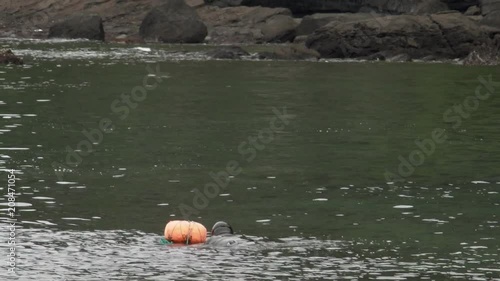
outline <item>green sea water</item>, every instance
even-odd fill
[[[17,275],[9,276],[7,265],[0,274],[21,280],[100,280],[105,277],[113,280],[334,280],[390,280],[449,279],[500,280],[499,240],[500,206],[500,122],[500,68],[490,67],[469,67],[448,63],[388,63],[329,61],[314,62],[242,60],[238,61],[208,60],[199,52],[211,46],[145,46],[149,51],[126,46],[79,42],[0,42],[25,57],[25,66],[0,66],[0,169],[16,171]],[[167,220],[188,218],[202,223],[209,229],[218,219],[230,222],[236,231],[260,242],[253,249],[169,248],[159,243]],[[7,210],[7,173],[3,173],[2,220],[2,224],[11,223]]]

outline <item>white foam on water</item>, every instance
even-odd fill
[[[32,197],[32,199],[39,200],[53,200],[56,198],[49,197],[35,196],[37,197]]]
[[[144,52],[151,52],[151,48],[143,47],[137,47],[133,48],[133,49]]]
[[[75,217],[64,217],[60,219],[66,220],[70,220],[83,221],[90,221],[90,219],[79,218]]]
[[[32,205],[31,203],[17,202],[15,202],[15,207],[31,207]],[[9,203],[0,203],[0,206],[9,206],[10,208]]]
[[[36,222],[47,225],[57,225],[57,224],[44,220],[37,220]]]
[[[414,208],[414,206],[410,205],[397,205],[393,206],[393,208],[398,209],[407,209]]]

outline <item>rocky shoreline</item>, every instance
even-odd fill
[[[171,43],[204,43],[224,45],[234,45],[276,43],[285,45],[275,52],[262,54],[263,58],[295,59],[326,58],[356,58],[370,60],[408,61],[417,60],[465,59],[469,64],[495,64],[489,60],[498,57],[500,46],[500,0],[306,0],[204,0],[137,0],[133,1],[113,0],[88,1],[66,0],[27,0],[20,4],[15,1],[3,1],[0,5],[0,37],[49,38],[84,38],[109,42],[134,43],[156,42]],[[242,50],[228,48],[214,51],[217,57],[228,58],[237,58]]]

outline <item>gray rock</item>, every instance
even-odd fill
[[[319,28],[331,22],[361,21],[376,18],[382,17],[382,15],[375,13],[345,13],[327,14],[320,13],[316,14],[305,16],[300,24],[297,28],[297,36],[305,35],[309,35]]]
[[[272,19],[283,15],[287,16],[291,16],[290,10],[282,8],[248,7],[233,7],[221,8],[213,6],[206,6],[196,10],[203,21],[209,28],[209,36],[206,40],[211,43],[226,44],[259,43],[266,42],[263,38],[263,34],[262,30]]]
[[[210,57],[216,59],[239,59],[243,56],[247,56],[251,55],[242,48],[238,46],[223,46],[206,52],[206,54]]]
[[[293,41],[296,35],[296,29],[298,25],[295,21],[291,16],[283,15],[278,15],[268,20],[261,29],[263,37],[263,41],[270,43],[280,43]]]
[[[320,58],[320,54],[314,50],[309,49],[302,45],[296,44],[288,46],[280,46],[276,47],[273,51],[269,52],[261,52],[257,55],[259,59],[275,60],[316,60]]]
[[[484,17],[481,22],[481,24],[497,30],[500,32],[500,0],[481,0],[481,10],[482,14]]]
[[[252,43],[261,42],[262,34],[260,29],[244,27],[238,28],[230,26],[229,27],[223,26],[216,26],[218,27],[213,27],[207,40],[208,42],[218,44],[231,44],[248,43]]]
[[[472,6],[467,9],[467,10],[464,14],[464,15],[469,16],[474,16],[481,15],[481,9],[477,6]]]
[[[420,59],[422,61],[426,62],[437,61],[438,59],[437,57],[433,55],[428,55],[430,56],[426,56]]]
[[[75,14],[64,20],[57,23],[50,27],[48,37],[51,38],[58,38],[81,39],[97,40],[104,41],[105,35],[102,19],[99,15],[93,14]]]
[[[430,55],[434,55],[444,58],[461,58],[467,56],[474,47],[481,44],[486,37],[485,33],[481,30],[478,24],[459,13],[449,13],[426,16],[414,16],[410,15],[390,16],[360,21],[349,21],[344,23],[332,22],[321,28],[308,37],[306,46],[316,50],[324,57],[344,58],[355,57],[366,57],[380,52],[401,53],[407,53],[413,60]]]
[[[407,54],[399,54],[388,58],[386,58],[386,61],[391,62],[410,62],[412,61],[411,57]]]
[[[143,39],[150,41],[157,41],[167,43],[202,43],[207,35],[207,28],[201,20],[195,10],[187,5],[183,0],[164,0],[165,4],[153,8],[145,17],[140,27],[140,34]]]
[[[443,55],[446,57],[455,58],[462,58],[466,56],[476,47],[485,43],[487,39],[487,35],[483,32],[478,24],[462,14],[457,13],[455,14],[439,14],[430,16],[434,23],[438,25],[442,33],[442,36],[447,43],[447,47],[444,51]]]
[[[296,36],[293,42],[295,44],[305,44],[305,43],[307,40],[308,36],[306,35],[299,35],[301,36]]]
[[[475,48],[463,61],[464,65],[500,65],[500,48],[492,42],[487,43],[489,44],[484,44]]]
[[[500,10],[500,0],[480,0],[480,5],[483,16],[485,16],[489,15],[489,14]]]

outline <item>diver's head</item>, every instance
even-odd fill
[[[234,233],[232,227],[227,223],[223,221],[218,221],[220,222],[215,223],[211,231],[212,236],[221,235],[232,234]]]

